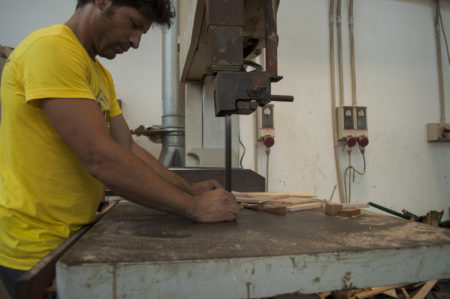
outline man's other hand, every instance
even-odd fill
[[[202,222],[214,222],[231,221],[235,219],[240,210],[239,206],[236,202],[234,195],[228,192],[220,187],[213,190],[205,192],[199,195],[194,195],[194,201],[192,217],[195,221]]]
[[[190,189],[190,193],[193,195],[200,195],[205,192],[220,188],[223,188],[216,180],[212,179],[204,181],[197,183],[191,183]]]

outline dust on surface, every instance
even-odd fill
[[[424,224],[411,222],[398,218],[366,212],[357,217],[351,218],[325,216],[320,209],[290,213],[283,216],[254,211],[245,211],[244,215],[238,217],[236,221],[210,224],[196,223],[188,219],[155,211],[124,201],[116,206],[65,254],[63,261],[68,264],[93,263],[139,262],[193,260],[271,256],[280,256],[332,252],[341,252],[400,248],[450,244],[450,231]]]

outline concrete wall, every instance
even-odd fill
[[[426,142],[425,125],[430,122],[439,122],[439,104],[438,81],[433,21],[434,13],[432,0],[356,0],[355,5],[355,33],[357,88],[358,104],[368,106],[369,145],[366,150],[367,174],[362,177],[356,175],[352,188],[352,201],[373,201],[396,210],[407,209],[417,214],[423,214],[432,209],[445,209],[447,219],[450,202],[450,144],[431,144]],[[283,0],[278,14],[279,44],[279,74],[286,78],[274,85],[274,93],[295,95],[295,103],[275,103],[276,141],[270,155],[269,191],[315,192],[320,198],[329,198],[336,182],[332,137],[328,20],[328,0]],[[103,61],[115,78],[118,96],[124,100],[124,113],[131,128],[144,124],[161,124],[161,31],[154,27],[142,40],[140,48],[111,61]],[[14,46],[35,28],[63,22],[70,16],[75,6],[75,1],[44,0],[36,2],[21,0],[10,1],[0,0],[0,44]],[[265,175],[266,158],[264,148],[255,144],[255,116],[242,116],[240,132],[247,151],[242,164]],[[351,103],[347,20],[348,0],[343,0],[343,9],[345,104]],[[444,59],[446,75],[445,84],[446,88],[447,122],[450,117],[450,80],[448,64]],[[443,8],[442,15],[446,30],[450,39],[450,2],[442,1]],[[160,148],[141,137],[136,140],[157,156]],[[362,169],[362,157],[355,149],[352,154],[353,166]],[[347,166],[347,153],[341,152],[342,170]]]

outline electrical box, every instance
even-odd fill
[[[368,136],[367,113],[367,107],[361,106],[341,106],[336,108],[338,128],[338,140],[341,141],[345,140],[349,137],[357,137]]]
[[[272,104],[266,104],[265,106],[258,108],[258,140],[264,140],[265,137],[269,136],[274,137],[274,105]]]
[[[360,137],[363,136],[367,137],[368,136],[367,123],[367,107],[358,106],[358,107],[353,108],[355,109],[356,125],[355,130],[356,128],[356,137]]]
[[[430,123],[426,125],[427,133],[427,141],[430,142],[450,142],[450,124],[448,123],[444,124],[438,123]]]

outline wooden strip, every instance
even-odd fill
[[[232,194],[236,196],[236,197],[240,197],[251,198],[252,196],[246,193],[244,193],[236,191],[232,191]]]
[[[388,290],[382,293],[382,294],[395,298],[397,298],[397,294],[395,289],[392,289]]]
[[[400,288],[401,291],[404,296],[405,299],[409,299],[410,297],[405,288],[401,287],[403,288]]]
[[[437,282],[437,280],[434,280],[426,282],[424,286],[411,298],[415,299],[422,299],[426,297],[426,296],[431,290]]]
[[[310,198],[312,197],[316,197],[316,194],[309,193],[305,193],[287,192],[247,192],[244,194],[252,195],[250,196],[269,195],[275,196],[280,195],[287,195],[287,197],[306,197]]]
[[[329,292],[324,292],[317,294],[320,298],[320,299],[324,299],[331,295],[332,293],[328,291]]]
[[[370,205],[367,203],[342,203],[341,205],[345,208],[370,208]]]
[[[406,286],[406,284],[399,284],[395,285],[381,287],[373,288],[369,291],[362,292],[356,295],[355,297],[359,299],[362,299],[370,297],[384,292],[389,290],[398,288]]]
[[[308,203],[302,204],[290,205],[286,207],[287,211],[296,211],[313,209],[318,208],[322,208],[324,204],[325,203],[319,202],[317,203]]]

